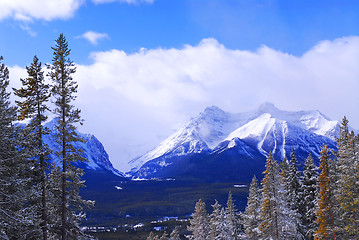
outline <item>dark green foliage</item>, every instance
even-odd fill
[[[75,210],[82,211],[84,205],[92,205],[92,202],[83,200],[79,194],[79,188],[84,186],[84,182],[80,180],[83,174],[83,170],[74,166],[73,163],[86,160],[81,155],[81,151],[73,146],[72,143],[78,141],[85,141],[77,135],[75,124],[83,122],[80,116],[80,110],[74,107],[73,102],[76,98],[77,84],[72,76],[76,70],[74,64],[69,57],[71,51],[63,34],[60,34],[53,49],[53,55],[52,64],[47,67],[50,69],[49,76],[53,83],[51,92],[55,100],[55,108],[53,112],[57,118],[57,123],[55,127],[57,131],[55,135],[58,150],[55,152],[61,161],[60,168],[54,168],[51,177],[52,188],[54,189],[53,197],[54,205],[58,205],[62,207],[53,210],[54,216],[54,221],[53,226],[59,228],[57,232],[60,239],[77,238],[83,234],[79,226],[79,221],[85,217],[81,212],[76,214]]]

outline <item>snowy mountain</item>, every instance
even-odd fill
[[[83,149],[83,155],[87,160],[87,162],[81,163],[78,165],[86,170],[97,171],[108,171],[118,176],[123,176],[123,173],[114,168],[112,164],[109,159],[109,157],[102,144],[94,135],[80,133],[78,132],[79,136],[85,139],[85,143],[79,142],[74,143],[75,148],[79,149],[79,148]],[[51,148],[49,149],[55,150],[57,146],[54,141],[53,135],[55,132],[55,123],[56,119],[52,119],[44,125],[51,131],[51,135],[44,135],[44,142]],[[58,157],[52,152],[51,157],[52,161],[58,161]]]
[[[329,119],[318,111],[302,111],[296,112],[279,110],[272,103],[265,103],[253,111],[235,114],[228,113],[215,106],[206,108],[197,118],[192,119],[181,129],[165,140],[156,148],[144,155],[130,162],[132,169],[130,173],[133,177],[145,178],[156,177],[173,177],[186,172],[199,171],[192,169],[194,166],[207,169],[217,166],[216,159],[226,163],[230,157],[231,161],[227,167],[235,169],[249,165],[258,160],[264,161],[270,150],[278,160],[288,156],[294,147],[298,159],[304,160],[310,152],[315,157],[319,157],[320,147],[325,143],[331,148],[335,148],[335,137],[338,131],[338,122]],[[201,160],[204,165],[200,167]]]

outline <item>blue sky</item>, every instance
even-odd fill
[[[118,1],[110,1],[106,3],[97,3],[90,1],[79,0],[80,7],[73,10],[72,16],[64,18],[55,16],[50,21],[33,14],[28,21],[15,20],[13,16],[3,16],[0,26],[0,51],[6,58],[6,62],[11,65],[16,64],[22,66],[28,63],[34,54],[38,54],[44,61],[49,61],[51,52],[49,49],[58,35],[63,32],[68,39],[73,50],[72,59],[79,63],[89,63],[89,53],[93,51],[116,49],[121,49],[128,53],[136,52],[143,47],[148,49],[157,48],[181,48],[185,44],[196,44],[205,38],[214,38],[230,49],[254,50],[264,44],[274,49],[296,55],[300,55],[322,40],[330,40],[341,37],[359,34],[359,1],[305,0],[282,1],[264,0],[257,1],[237,0],[164,0],[145,1],[132,4]],[[78,37],[88,31],[92,31],[107,34],[107,38],[100,40],[96,46]],[[41,9],[41,1],[37,1],[40,3],[37,7]]]
[[[71,56],[78,68],[76,75],[79,85],[77,105],[81,109],[86,122],[82,130],[96,135],[104,144],[115,166],[122,170],[128,170],[127,162],[151,149],[185,123],[190,117],[194,117],[207,106],[216,105],[230,112],[240,112],[252,110],[265,101],[273,102],[277,107],[286,110],[301,110],[318,109],[330,118],[337,120],[346,115],[354,127],[359,129],[358,93],[359,83],[359,1],[303,0],[282,1],[265,0],[47,0],[0,0],[0,54],[10,69],[12,86],[19,86],[19,77],[26,77],[25,66],[29,65],[35,53],[44,64],[51,61],[51,47],[60,33],[64,33],[72,50]]]

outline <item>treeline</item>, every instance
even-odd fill
[[[196,204],[194,214],[187,229],[192,233],[186,238],[194,240],[216,239],[235,240],[239,239],[256,240],[262,239],[281,240],[297,239],[320,240],[339,239],[352,240],[359,239],[359,136],[348,129],[348,121],[344,116],[337,140],[337,151],[329,150],[325,145],[321,148],[319,169],[313,162],[313,158],[310,154],[305,162],[303,171],[298,170],[298,163],[293,149],[289,162],[286,158],[279,164],[270,153],[267,158],[264,176],[259,186],[255,175],[250,185],[248,201],[244,212],[240,213],[234,210],[232,199],[230,194],[226,209],[222,208],[217,201],[213,206],[213,213],[207,214],[205,204],[200,200]]]
[[[76,98],[77,84],[73,78],[76,68],[70,58],[70,49],[65,38],[62,33],[56,40],[53,49],[53,56],[51,64],[45,65],[49,73],[45,76],[41,62],[35,55],[31,65],[26,67],[28,77],[21,80],[22,86],[18,89],[12,89],[17,98],[15,107],[10,103],[9,80],[9,70],[2,61],[4,57],[0,57],[0,239],[86,239],[91,237],[84,234],[79,225],[80,221],[86,216],[82,211],[84,206],[91,206],[95,202],[83,200],[79,194],[79,188],[84,187],[84,183],[81,179],[84,170],[76,167],[73,163],[86,160],[81,155],[82,151],[73,147],[72,142],[85,141],[79,137],[76,131],[76,124],[81,123],[80,112],[73,104]],[[55,116],[55,126],[52,133],[45,126],[49,113]],[[51,149],[42,141],[45,135],[52,136],[55,148]],[[16,124],[17,120],[28,120],[26,125]],[[54,154],[58,157],[56,164],[54,159],[49,159],[50,154]],[[53,103],[50,109],[49,100]]]

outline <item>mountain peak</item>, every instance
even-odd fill
[[[265,102],[263,103],[258,107],[258,111],[265,113],[270,113],[275,112],[280,110],[272,103],[270,102]]]
[[[213,106],[206,107],[204,111],[205,114],[215,114],[219,113],[222,114],[225,112],[220,108],[218,107],[213,105]]]

